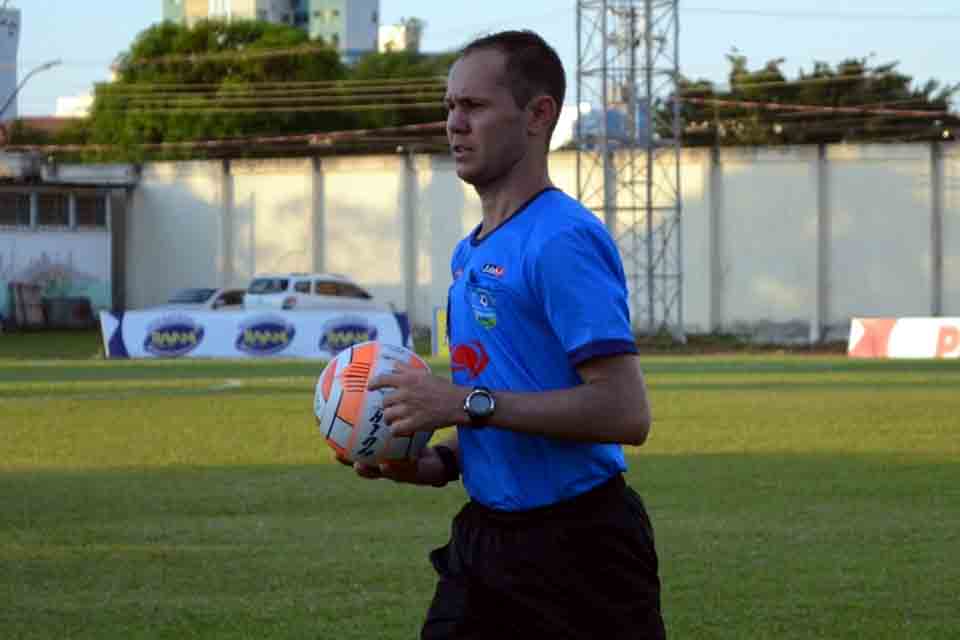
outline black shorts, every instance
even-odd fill
[[[666,637],[660,609],[660,586],[652,526],[640,497],[619,476],[570,501],[519,513],[494,511],[475,502],[468,503],[454,519],[450,543],[432,552],[430,559],[440,578],[421,633],[422,640],[459,639],[551,638],[643,639],[658,640]]]

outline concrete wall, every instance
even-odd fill
[[[944,209],[942,234],[943,242],[943,298],[942,315],[949,317],[960,317],[960,145],[943,146],[943,179],[942,188]]]
[[[683,218],[684,318],[688,331],[735,330],[778,327],[795,337],[839,337],[845,333],[850,316],[960,314],[960,150],[957,145],[840,145],[823,148],[684,150],[681,159]],[[127,307],[139,308],[162,302],[174,288],[205,285],[245,286],[254,274],[273,271],[329,271],[346,273],[423,324],[429,324],[432,307],[443,305],[450,281],[448,261],[453,246],[480,221],[479,201],[472,189],[460,183],[447,156],[398,155],[297,160],[167,163],[146,166],[126,220]],[[576,194],[576,154],[564,151],[550,156],[553,182],[571,194]]]

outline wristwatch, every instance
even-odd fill
[[[494,412],[496,405],[495,398],[491,391],[484,387],[475,387],[466,397],[463,408],[469,417],[472,426],[483,426]]]

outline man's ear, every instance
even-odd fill
[[[529,113],[528,124],[528,134],[533,135],[543,134],[548,135],[556,123],[559,115],[560,107],[551,96],[545,94],[541,94],[534,97],[530,102],[528,106]]]

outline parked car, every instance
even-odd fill
[[[238,288],[186,288],[176,291],[161,308],[167,309],[194,310],[242,310],[245,290]]]
[[[262,308],[289,310],[322,310],[326,309],[345,310],[390,311],[390,306],[377,301],[371,294],[346,276],[330,273],[290,273],[286,274],[264,274],[255,276],[250,284],[244,297],[244,305],[247,310]]]

